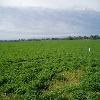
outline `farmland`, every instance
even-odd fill
[[[0,42],[0,100],[100,100],[100,40],[40,40],[42,41],[38,41],[8,42]],[[91,51],[89,52],[88,48],[91,48]]]

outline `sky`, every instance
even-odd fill
[[[74,9],[72,8],[81,9],[90,9],[98,11],[100,11],[100,0],[0,0],[0,6],[4,6],[17,7],[41,7],[50,8],[57,9],[55,8],[60,9]]]
[[[48,37],[61,36],[59,37],[67,36],[72,35],[70,36],[77,35],[90,35],[95,33],[99,35],[100,31],[100,27],[99,29],[100,23],[100,0],[0,0],[0,39],[10,39],[29,38],[34,38]]]

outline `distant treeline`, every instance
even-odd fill
[[[95,39],[100,39],[100,36],[98,35],[93,35],[89,36],[70,36],[63,38],[52,38],[52,40],[60,40],[58,39],[67,40],[77,40],[88,39],[92,39],[97,40]]]
[[[12,40],[0,40],[0,42],[11,41],[32,41],[36,40],[35,41],[48,40],[82,40],[86,39],[95,40],[100,39],[100,36],[98,35],[93,35],[89,36],[70,36],[62,38],[58,37],[60,38],[48,38],[36,39],[26,39]]]

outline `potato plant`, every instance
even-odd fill
[[[100,100],[100,40],[40,40],[42,41],[38,41],[8,42],[0,42],[0,96],[1,100],[54,100]],[[90,48],[92,49],[89,53],[88,49]]]

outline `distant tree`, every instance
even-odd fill
[[[94,38],[95,39],[99,39],[100,38],[99,35],[95,35]]]
[[[100,39],[100,36],[98,35],[92,35],[91,34],[90,39]]]
[[[68,40],[74,40],[74,39],[71,35],[70,37],[69,35]]]
[[[88,38],[93,39],[95,37],[92,35]]]
[[[85,39],[89,39],[89,37],[87,36],[82,37]]]

